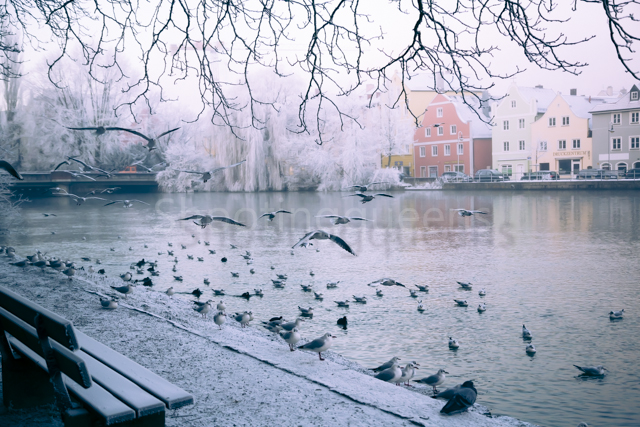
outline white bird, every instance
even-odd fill
[[[484,297],[486,294],[486,292],[484,288],[482,288],[479,292],[479,296]]]
[[[308,316],[312,316],[313,314],[313,307],[305,308],[303,308],[299,306],[299,309],[302,315]]]
[[[195,219],[194,224],[198,225],[203,229],[214,221],[218,221],[228,223],[234,225],[242,226],[244,227],[245,225],[227,217],[206,215],[192,215],[192,216],[180,219],[177,220],[181,221],[186,220],[191,220]]]
[[[471,216],[475,214],[487,214],[487,213],[482,211],[476,210],[456,209],[452,209],[450,210],[457,211],[459,215],[463,217],[467,217]]]
[[[457,340],[452,338],[453,337],[449,337],[449,341],[448,344],[450,349],[457,349],[459,348],[459,344]]]
[[[624,309],[623,309],[619,311],[610,311],[609,316],[611,320],[620,319],[622,319],[624,314]]]
[[[211,307],[209,302],[206,302],[200,306],[194,307],[194,310],[201,314],[206,318],[206,314],[207,314]]]
[[[242,313],[237,313],[234,315],[234,319],[240,323],[242,328],[243,328],[247,327],[252,318],[251,313],[246,311]]]
[[[469,282],[463,282],[457,281],[457,282],[463,289],[470,290],[472,289],[472,284]]]
[[[327,286],[327,289],[337,288],[339,282],[340,284],[340,281],[339,281],[337,282],[333,282],[327,283],[326,288]]]
[[[481,313],[485,311],[486,311],[486,307],[485,303],[481,303],[481,305],[480,303],[477,309],[478,312]]]
[[[361,303],[366,303],[367,301],[366,296],[359,297],[354,295],[353,294],[354,302]]]
[[[301,284],[301,287],[303,291],[307,292],[311,292],[313,290],[312,287],[314,285],[309,285]]]
[[[583,372],[583,375],[590,376],[602,376],[606,373],[605,372],[607,369],[602,366],[583,367],[577,366],[579,365],[574,365],[576,368]]]
[[[347,197],[356,196],[361,198],[361,203],[363,204],[371,201],[375,199],[376,196],[381,196],[391,198],[393,198],[393,196],[386,194],[382,193],[378,193],[371,195],[366,195],[361,193],[358,193],[347,196],[344,197]]]
[[[332,343],[332,339],[337,337],[331,335],[330,333],[327,333],[322,336],[308,343],[301,346],[297,347],[298,349],[310,351],[318,353],[320,360],[324,360],[321,355],[321,353],[327,350],[331,347]]]
[[[323,299],[323,295],[322,293],[314,292],[315,298],[317,300],[321,300]]]
[[[419,303],[417,309],[420,312],[424,312],[425,310],[425,308],[423,304],[422,305],[422,300],[419,300],[418,303]]]
[[[316,218],[326,218],[330,219],[333,225],[346,224],[352,221],[373,221],[368,219],[359,217],[350,217],[335,215],[322,215],[320,216],[316,216]]]
[[[126,282],[131,281],[132,277],[131,273],[129,272],[124,273],[126,274],[121,274],[120,276],[122,280]]]
[[[172,296],[175,292],[173,288],[174,287],[169,287],[166,291],[165,293],[170,297],[172,297]]]
[[[346,242],[341,238],[339,236],[333,235],[322,230],[316,230],[308,233],[299,241],[291,248],[293,249],[305,245],[305,246],[309,244],[309,241],[314,239],[321,240],[330,240],[335,243],[343,249],[355,256],[356,254]]]
[[[290,331],[294,329],[295,328],[300,328],[302,322],[306,321],[305,320],[301,318],[297,318],[295,322],[291,322],[283,323],[280,324],[281,329],[285,330],[286,331]]]
[[[418,289],[419,291],[424,292],[428,292],[429,290],[429,286],[427,285],[415,285]]]
[[[418,296],[417,291],[412,289],[408,290],[410,291],[410,297],[417,298]]]
[[[525,325],[523,323],[522,329],[522,333],[523,339],[528,339],[528,340],[532,339],[532,335],[531,331],[527,329]]]
[[[297,328],[294,328],[290,331],[282,331],[278,334],[289,344],[290,350],[291,351],[295,351],[294,345],[295,346],[301,338]]]
[[[467,301],[466,300],[462,300],[454,299],[454,300],[457,304],[459,306],[463,307],[467,307],[468,305]]]
[[[239,165],[247,161],[246,160],[246,159],[237,163],[227,166],[219,167],[214,169],[210,171],[193,171],[174,169],[173,170],[180,172],[196,174],[198,174],[202,176],[203,182],[207,182],[212,176],[214,174],[225,169],[231,168]]]
[[[383,291],[381,289],[377,289],[376,292],[376,296],[381,297],[383,296]]]
[[[338,306],[339,307],[349,307],[349,301],[347,300],[343,301],[334,301]]]
[[[536,353],[536,349],[534,345],[534,344],[531,343],[526,346],[525,350],[528,355],[533,355]]]
[[[224,311],[226,310],[226,306],[224,304],[222,299],[217,305],[216,308],[219,311]]]
[[[100,300],[102,308],[107,309],[114,309],[118,307],[118,303],[117,299],[106,299],[100,298]]]
[[[102,206],[106,206],[118,203],[122,203],[124,208],[129,208],[133,207],[133,202],[143,203],[142,204],[148,205],[150,204],[143,201],[142,201],[134,199],[130,200],[118,200],[112,201]]]
[[[443,369],[439,369],[436,374],[423,378],[419,380],[415,381],[416,382],[427,385],[433,387],[434,396],[437,394],[437,387],[445,382],[445,378],[446,378],[445,374],[449,374]]]
[[[401,359],[398,357],[393,357],[388,361],[377,367],[372,369],[374,372],[378,372],[383,371],[391,367],[394,363],[397,364]]]
[[[276,211],[270,212],[262,214],[258,219],[262,218],[263,217],[267,217],[269,221],[273,221],[273,220],[278,213],[282,213],[291,214],[291,212],[284,210],[278,210]]]
[[[402,369],[402,373],[401,377],[397,380],[396,384],[399,384],[404,383],[408,386],[410,386],[409,381],[414,377],[415,373],[415,369],[420,369],[418,368],[419,364],[414,361],[409,363]]]
[[[397,383],[402,376],[402,371],[399,366],[397,362],[394,362],[390,367],[382,371],[375,376],[375,378],[386,382],[393,383]]]
[[[226,320],[226,315],[223,311],[219,311],[215,316],[214,314],[214,322],[218,325],[221,330],[222,328],[222,324],[224,324]]]

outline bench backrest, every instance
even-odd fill
[[[79,346],[75,331],[71,322],[13,292],[5,288],[0,286],[0,307],[6,310],[29,325],[35,328],[35,317],[39,314],[43,320],[47,335],[53,340],[69,350],[78,350]]]
[[[11,335],[41,357],[44,357],[43,350],[37,334],[36,329],[3,308],[0,308],[0,333],[8,332]],[[50,341],[54,356],[61,372],[86,389],[91,386],[92,381],[84,361],[77,355],[54,341]]]

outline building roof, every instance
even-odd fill
[[[631,98],[632,93],[638,93],[639,91],[638,87],[635,84],[630,91],[618,100],[612,103],[604,103],[597,105],[589,111],[593,114],[601,113],[619,110],[640,109],[640,100],[636,100],[632,101]]]
[[[537,113],[544,113],[550,104],[556,96],[556,92],[550,89],[545,89],[542,87],[528,87],[516,86],[517,89],[521,96],[529,103],[534,99],[537,101]]]
[[[474,97],[466,97],[468,105],[463,102],[462,96],[447,96],[455,107],[458,115],[463,122],[470,122],[471,132],[471,138],[492,138],[492,131],[491,126],[487,123],[490,119],[483,111],[479,101]],[[482,121],[480,117],[484,118]]]

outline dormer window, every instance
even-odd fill
[[[633,101],[637,101],[639,98],[639,93],[638,91],[634,91],[630,93],[630,100]]]

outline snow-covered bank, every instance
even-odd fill
[[[71,320],[77,328],[195,395],[195,404],[167,414],[167,426],[206,426],[230,423],[238,425],[383,425],[474,426],[500,426],[529,425],[508,417],[492,418],[482,414],[486,410],[478,405],[470,412],[447,417],[438,414],[444,402],[427,397],[427,388],[419,389],[422,393],[376,380],[361,367],[332,352],[326,354],[327,361],[320,362],[316,355],[298,351],[291,353],[286,343],[260,328],[241,329],[230,319],[220,331],[211,319],[204,319],[192,310],[191,296],[175,295],[171,300],[161,291],[140,286],[113,311],[102,310],[97,295],[112,295],[109,284],[120,284],[119,280],[81,273],[71,281],[57,271],[13,267],[4,256],[0,262],[0,284]],[[268,318],[271,313],[254,313],[256,320]],[[0,425],[5,415],[0,414]]]

